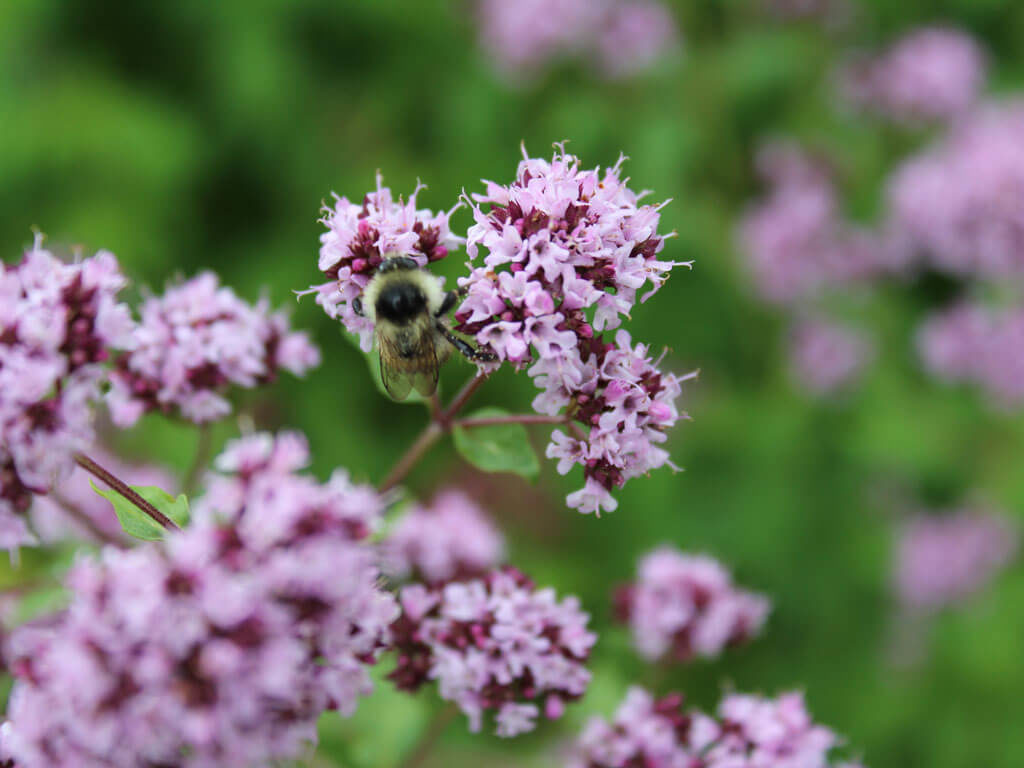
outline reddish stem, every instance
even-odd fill
[[[171,530],[176,530],[180,527],[172,520],[161,512],[125,483],[84,454],[78,453],[74,457],[77,464],[95,476],[166,529]]]
[[[454,422],[454,426],[470,428],[475,427],[514,424],[565,424],[569,420],[564,416],[553,416],[533,414],[511,414],[503,416],[458,419]]]

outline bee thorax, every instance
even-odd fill
[[[404,325],[426,312],[426,297],[416,284],[409,282],[396,283],[383,287],[376,301],[374,307],[376,316],[397,325]]]

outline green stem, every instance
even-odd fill
[[[399,764],[398,768],[417,768],[424,762],[438,742],[444,731],[458,714],[458,710],[454,704],[449,703],[444,707],[435,711],[431,719],[415,744],[408,754]]]
[[[204,423],[199,428],[198,442],[192,463],[183,480],[182,489],[186,495],[191,496],[195,491],[200,477],[209,464],[212,451],[212,432],[208,423]]]
[[[83,453],[77,453],[74,458],[77,464],[99,479],[166,529],[171,530],[176,530],[180,527],[125,483]]]

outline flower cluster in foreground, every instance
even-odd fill
[[[759,632],[770,610],[770,603],[764,596],[736,589],[727,570],[715,560],[706,556],[686,554],[670,547],[662,547],[645,555],[640,561],[636,581],[619,589],[615,596],[617,617],[629,625],[638,654],[651,661],[668,658],[684,663],[695,656],[712,657],[719,655],[725,647],[744,643]]]
[[[382,566],[386,573],[401,578],[410,578],[430,584],[480,577],[503,561],[505,554],[504,538],[485,513],[469,496],[459,490],[449,489],[437,494],[429,505],[416,505],[410,508],[389,534],[382,548]]]
[[[850,386],[860,378],[873,355],[873,346],[864,333],[856,329],[825,320],[807,319],[797,323],[791,330],[788,349],[793,378],[804,389],[816,395],[828,395]]]
[[[677,27],[670,10],[659,0],[480,0],[477,12],[481,48],[497,69],[511,79],[522,81],[535,77],[551,64],[561,59],[584,58],[605,77],[614,79],[630,77],[641,73],[678,44]]]
[[[322,222],[328,229],[321,236],[318,268],[328,280],[299,294],[314,293],[316,301],[331,318],[340,318],[348,331],[359,336],[362,349],[370,352],[373,339],[373,325],[370,319],[357,315],[352,302],[360,297],[385,255],[399,254],[412,258],[421,266],[440,260],[465,241],[450,232],[449,219],[454,210],[435,214],[428,210],[417,208],[416,198],[422,186],[416,188],[407,201],[395,200],[389,188],[382,186],[382,178],[378,175],[376,189],[365,196],[360,204],[336,195],[333,206],[324,206]]]
[[[611,342],[601,332],[617,328],[638,301],[645,301],[661,287],[675,263],[657,258],[666,238],[657,232],[660,206],[644,205],[620,176],[621,162],[608,169],[581,170],[577,158],[559,150],[550,161],[524,156],[513,183],[505,187],[488,181],[485,194],[473,196],[474,221],[466,239],[472,273],[459,281],[468,294],[456,313],[456,328],[519,369],[526,368],[542,392],[533,403],[539,414],[566,416],[571,434],[555,430],[546,454],[559,460],[559,472],[566,473],[575,462],[584,466],[585,487],[567,498],[569,505],[585,512],[614,509],[617,504],[609,492],[631,478],[668,464],[668,454],[658,446],[681,415],[675,404],[683,377],[660,371],[644,344],[633,344],[628,333],[620,330]]]
[[[850,763],[836,763],[828,755],[841,742],[830,729],[812,722],[800,693],[787,693],[772,699],[752,695],[730,694],[721,701],[716,718],[697,711],[683,711],[683,696],[674,693],[657,700],[643,688],[635,687],[629,690],[610,724],[602,718],[593,718],[585,728],[567,764],[568,768],[618,768],[635,765],[650,768],[802,768],[858,768]]]
[[[559,601],[551,588],[536,590],[528,579],[512,568],[493,571],[482,579],[452,583],[434,589],[412,584],[400,592],[402,615],[392,627],[392,645],[398,656],[396,668],[389,676],[400,690],[415,691],[429,680],[438,680],[440,697],[453,702],[468,716],[471,730],[480,731],[484,711],[494,711],[497,735],[509,737],[532,730],[541,711],[550,719],[560,718],[566,702],[582,697],[592,676],[584,665],[597,637],[587,630],[588,615],[581,610],[578,600],[572,596]]]
[[[133,325],[129,309],[116,298],[126,282],[112,253],[102,252],[73,264],[63,263],[42,247],[39,237],[17,265],[0,265],[0,548],[11,549],[34,541],[22,517],[32,504],[32,495],[46,493],[55,483],[69,476],[74,466],[74,452],[86,449],[93,443],[92,410],[99,397],[105,364],[114,349],[124,349],[133,345]]]
[[[16,678],[2,740],[3,756],[22,768],[50,766],[219,766],[245,768],[298,757],[316,735],[316,718],[327,708],[350,714],[371,685],[364,667],[379,650],[398,611],[392,597],[379,589],[374,550],[357,540],[371,530],[383,504],[371,489],[352,486],[342,473],[323,485],[296,473],[308,460],[304,441],[296,435],[258,435],[235,442],[221,457],[218,467],[231,473],[217,477],[186,530],[170,534],[164,546],[148,545],[132,550],[105,549],[101,561],[82,560],[70,574],[71,606],[51,624],[21,628],[10,639],[6,654]]]
[[[1017,551],[1019,536],[1018,528],[1004,515],[990,511],[960,510],[945,516],[919,514],[906,521],[899,530],[894,580],[897,594],[904,606],[921,610],[932,610],[963,601],[989,583],[997,572],[1006,565]]]
[[[927,319],[918,333],[918,346],[924,365],[934,375],[950,382],[968,382],[979,386],[1001,407],[1019,406],[1024,400],[1024,308],[998,310],[975,304],[961,304]]]
[[[960,276],[978,276],[996,279],[1024,274],[1024,184],[1024,101],[985,104],[958,123],[940,143],[907,161],[893,174],[888,191],[891,225],[901,238],[903,248],[935,268]]]
[[[846,65],[840,74],[840,84],[844,96],[853,104],[899,122],[914,122],[930,120],[949,120],[961,115],[974,104],[986,80],[985,57],[978,45],[969,35],[954,29],[938,27],[927,27],[911,32],[878,56],[863,56]]]
[[[164,295],[147,298],[141,306],[141,322],[136,331],[134,348],[117,359],[107,402],[114,422],[122,427],[133,425],[143,413],[152,410],[179,414],[185,419],[199,423],[217,420],[229,414],[232,407],[222,393],[229,384],[249,388],[272,379],[281,368],[300,376],[319,363],[319,353],[304,332],[291,332],[287,318],[282,312],[272,313],[265,298],[253,306],[240,299],[229,287],[220,286],[216,275],[208,272],[168,288]]]

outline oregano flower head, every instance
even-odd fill
[[[360,296],[386,255],[403,255],[412,258],[421,266],[444,258],[465,241],[451,232],[448,220],[458,205],[447,212],[434,213],[417,207],[417,196],[424,186],[417,186],[407,200],[395,200],[378,173],[376,190],[366,194],[360,204],[335,195],[333,205],[324,205],[322,221],[328,230],[321,235],[318,267],[328,280],[299,294],[314,293],[316,301],[331,318],[339,318],[348,331],[359,336],[362,349],[370,352],[373,339],[373,325],[369,318],[358,316],[352,302]]]
[[[457,488],[440,491],[428,505],[415,505],[407,511],[390,532],[382,547],[383,568],[388,573],[400,578],[410,577],[431,584],[480,577],[503,561],[505,554],[504,538],[479,505]]]
[[[630,626],[634,645],[640,655],[650,661],[665,659],[686,662],[698,656],[709,658],[717,656],[727,647],[745,643],[760,631],[770,610],[770,602],[764,596],[739,589],[733,583],[730,574],[719,562],[707,556],[686,554],[666,545],[646,554],[639,562],[636,581],[619,589],[615,595],[618,618]]]
[[[657,699],[641,687],[632,687],[610,722],[596,716],[585,727],[567,764],[567,768],[618,768],[622,766],[642,765],[648,768],[830,768],[861,768],[857,765],[832,759],[830,754],[841,742],[831,730],[812,721],[801,693],[785,693],[774,699],[745,694],[728,694],[720,703],[716,716],[684,710],[682,694],[671,694]]]
[[[416,691],[429,680],[437,680],[441,698],[454,702],[469,717],[470,731],[480,731],[484,712],[493,711],[497,735],[509,737],[533,730],[541,712],[553,720],[561,716],[565,703],[582,697],[592,677],[585,664],[597,636],[587,630],[588,617],[574,596],[558,600],[553,589],[535,589],[531,581],[513,568],[504,568],[479,579],[432,588],[414,584],[401,589],[402,616],[392,627],[393,647],[398,656],[396,668],[389,676],[400,690]]]
[[[126,283],[114,256],[105,250],[71,264],[63,263],[43,247],[39,236],[17,265],[0,265],[0,548],[12,549],[33,541],[22,516],[31,505],[33,494],[43,494],[73,471],[75,452],[88,448],[94,441],[92,417],[104,375],[104,365],[114,350],[130,348],[134,341],[130,310],[116,298]]]
[[[143,302],[133,350],[120,356],[111,375],[112,388],[107,399],[112,418],[121,427],[133,425],[143,413],[157,409],[197,423],[213,421],[230,414],[231,406],[224,394],[229,385],[251,388],[269,381],[283,368],[299,376],[319,364],[320,354],[304,332],[291,332],[286,314],[272,312],[265,297],[253,305],[242,300],[230,288],[220,285],[217,275],[207,271],[187,281],[169,286],[163,296],[151,296]]]
[[[231,445],[219,464],[236,472],[218,478],[210,495],[196,505],[194,521],[182,531],[169,534],[165,543],[128,550],[105,549],[101,560],[84,560],[74,567],[68,582],[72,598],[69,610],[47,625],[16,630],[8,647],[16,681],[3,731],[3,756],[21,767],[102,765],[132,768],[157,765],[251,767],[297,758],[315,738],[317,717],[328,708],[349,715],[371,687],[365,666],[379,651],[398,612],[393,597],[380,589],[374,551],[360,540],[383,504],[370,489],[353,486],[340,474],[324,486],[295,471],[306,462],[305,442],[297,435],[256,435]]]

